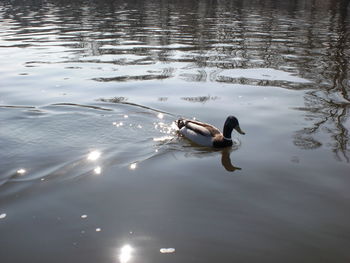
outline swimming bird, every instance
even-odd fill
[[[179,132],[185,137],[197,144],[203,146],[219,148],[223,147],[232,146],[233,144],[231,136],[232,130],[234,129],[241,134],[245,134],[241,129],[237,118],[233,116],[228,116],[224,124],[223,133],[221,133],[219,129],[209,124],[192,120],[186,119],[181,118],[175,121],[175,122],[179,129]]]

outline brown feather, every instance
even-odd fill
[[[200,130],[195,128],[195,126],[187,125],[188,124],[192,123],[203,127],[209,131],[210,135],[214,137],[216,135],[218,135],[222,133],[215,127],[211,125],[204,123],[196,121],[190,120],[186,120],[186,127],[195,131],[205,136],[207,136],[206,134],[202,134],[204,133]]]

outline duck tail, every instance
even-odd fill
[[[180,129],[185,126],[185,120],[183,118],[179,118],[179,119],[175,121],[175,123],[178,127]]]

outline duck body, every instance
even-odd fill
[[[185,137],[195,143],[202,146],[219,148],[233,146],[231,135],[233,129],[236,129],[240,134],[245,134],[240,128],[237,118],[233,116],[228,116],[225,122],[223,132],[222,134],[219,129],[209,124],[192,120],[186,119],[181,118],[175,121],[175,122],[179,129],[179,132]]]

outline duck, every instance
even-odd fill
[[[218,148],[228,147],[233,145],[231,134],[234,128],[238,133],[243,135],[246,133],[241,130],[238,120],[235,116],[229,115],[224,123],[223,132],[221,134],[220,130],[212,125],[206,123],[188,119],[180,118],[175,121],[175,123],[179,129],[179,133],[183,135],[184,137],[197,144],[202,146]]]

